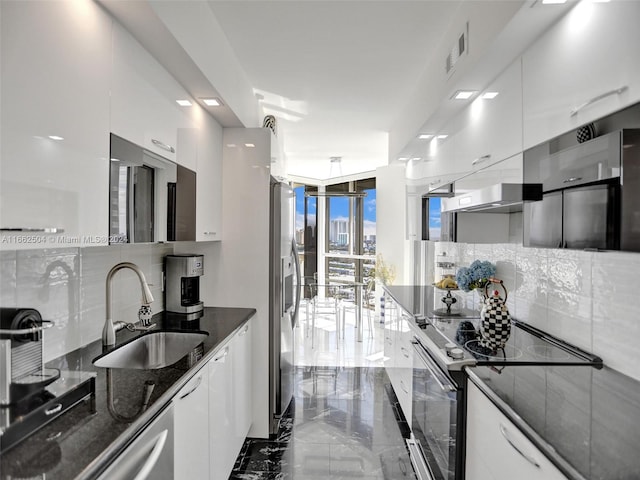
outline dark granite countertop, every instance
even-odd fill
[[[109,411],[107,400],[106,369],[94,367],[91,361],[104,351],[99,340],[48,363],[48,367],[61,369],[62,375],[95,376],[95,398],[79,404],[14,447],[0,456],[0,478],[22,478],[39,476],[61,480],[94,478],[117,456],[133,437],[161,412],[175,394],[217,351],[228,338],[242,327],[255,313],[255,309],[206,307],[201,318],[188,322],[180,322],[180,316],[162,313],[155,315],[152,321],[164,329],[188,329],[205,331],[210,333],[203,343],[204,353],[201,360],[189,368],[187,357],[168,367],[151,370],[112,369],[114,390],[113,395],[116,414]],[[138,415],[143,398],[144,386],[148,380],[155,384],[147,410]],[[142,333],[123,330],[117,333],[118,345]],[[129,421],[117,417],[129,417]]]
[[[513,423],[517,425],[547,456],[557,466],[571,479],[608,480],[630,480],[640,478],[640,383],[606,367],[600,370],[583,366],[508,366],[499,370],[488,367],[475,367],[466,369],[469,377]]]

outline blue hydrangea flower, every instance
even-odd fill
[[[488,261],[475,260],[469,267],[461,267],[456,274],[456,282],[461,289],[467,292],[477,288],[484,288],[488,281],[488,279],[494,276],[496,271],[495,265]]]

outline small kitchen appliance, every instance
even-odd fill
[[[203,310],[203,303],[200,299],[200,278],[204,273],[204,264],[203,255],[191,254],[176,254],[165,256],[165,310],[168,312],[188,314],[192,314]]]
[[[0,308],[0,452],[5,452],[47,424],[67,411],[82,400],[93,397],[95,390],[94,374],[82,372],[65,372],[63,376],[58,368],[46,368],[43,359],[43,330],[53,326],[52,322],[43,320],[37,310],[29,308]]]

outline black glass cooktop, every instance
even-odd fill
[[[416,324],[441,348],[447,350],[447,343],[453,344],[464,349],[466,357],[473,357],[478,365],[598,365],[602,366],[602,360],[598,357],[582,350],[550,335],[525,323],[512,319],[509,337],[502,348],[492,348],[485,346],[480,333],[480,318],[432,317],[434,318],[418,319]]]
[[[439,299],[443,291],[432,287],[388,286],[385,288],[399,306],[412,315],[415,322],[444,355],[448,356],[452,362],[456,360],[472,361],[477,365],[587,365],[602,366],[602,360],[598,357],[569,344],[526,323],[512,319],[508,341],[500,348],[488,348],[480,333],[480,311],[466,308],[458,308],[450,316],[443,311]],[[454,359],[449,353],[455,346],[463,349],[464,357]]]

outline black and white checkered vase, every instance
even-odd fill
[[[511,318],[507,308],[503,299],[496,295],[486,298],[484,307],[481,315],[482,317],[480,329],[481,336],[480,345],[494,351],[504,347],[510,336],[511,328]]]

